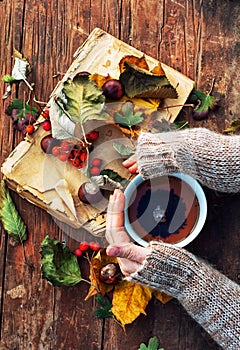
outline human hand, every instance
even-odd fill
[[[129,171],[133,174],[138,173],[138,167],[136,157],[137,156],[133,155],[132,156],[125,160],[122,164],[126,169],[127,167]]]
[[[142,264],[146,257],[149,252],[149,248],[142,247],[131,243],[130,239],[124,227],[124,212],[125,198],[122,190],[116,189],[109,199],[109,203],[107,211],[106,228],[106,238],[110,245],[108,246],[106,251],[108,256],[113,256],[118,258],[118,262],[121,270],[124,275],[128,275],[135,272],[141,268]]]

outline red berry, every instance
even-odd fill
[[[68,141],[62,141],[61,145],[61,149],[64,151],[66,151],[70,150],[71,147]]]
[[[30,124],[26,126],[25,130],[28,134],[32,134],[34,131],[34,126]]]
[[[85,162],[87,159],[87,153],[83,152],[85,153],[81,153],[79,157],[82,162]]]
[[[94,168],[93,166],[90,170],[90,173],[92,176],[96,176],[100,174],[100,170],[99,167],[94,166]]]
[[[52,153],[54,156],[58,156],[60,153],[60,147],[58,146],[54,146],[52,149]]]
[[[100,167],[102,163],[102,160],[99,158],[96,158],[92,159],[91,163],[92,167]]]
[[[98,139],[99,135],[99,132],[98,132],[94,130],[92,131],[88,134],[88,136],[87,140],[91,142],[92,142]]]
[[[80,249],[76,249],[75,251],[75,255],[78,257],[80,257],[84,254],[83,253]]]
[[[50,110],[46,109],[42,112],[42,115],[44,118],[49,120],[50,118],[49,111]]]
[[[65,153],[60,153],[58,157],[59,159],[60,160],[64,162],[67,161],[68,157],[68,153],[67,153],[63,152]]]
[[[78,167],[79,169],[80,167],[80,169],[85,167],[87,165],[83,162],[80,162],[79,166]]]
[[[83,243],[82,241],[79,245],[79,249],[82,251],[87,251],[89,248],[89,243],[85,241]]]
[[[97,242],[90,242],[89,244],[89,248],[94,251],[99,251],[100,249],[100,244]]]
[[[45,131],[49,131],[51,128],[51,122],[48,120],[47,120],[43,122],[42,127]]]
[[[79,167],[80,163],[80,159],[78,158],[74,158],[72,161],[72,165],[76,167]]]

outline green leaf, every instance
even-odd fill
[[[85,75],[75,76],[73,79],[68,78],[64,84],[62,92],[63,92],[66,98],[67,102],[62,100],[59,98],[65,109],[67,114],[74,123],[82,124],[88,120],[95,119],[100,120],[104,120],[108,118],[108,114],[103,111],[103,105],[105,101],[105,97],[102,90],[98,88],[96,84]]]
[[[96,300],[101,307],[102,308],[95,308],[94,311],[95,316],[102,319],[105,318],[110,318],[114,317],[114,314],[110,311],[112,307],[112,306],[111,302],[107,299],[105,298],[99,293],[96,298]]]
[[[149,342],[147,347],[144,343],[140,344],[140,346],[139,350],[165,350],[163,348],[159,349],[158,349],[159,343],[158,339],[156,338],[158,337],[153,337],[149,339]]]
[[[4,228],[8,233],[11,238],[15,243],[19,244],[26,240],[27,236],[26,229],[26,227],[21,218],[13,202],[8,189],[7,188],[4,181],[2,180],[0,184],[0,217]]]
[[[196,89],[194,89],[189,98],[190,102],[192,102],[196,104],[196,106],[194,109],[194,115],[196,116],[203,117],[208,115],[209,110],[214,110],[217,105],[217,101],[215,97],[205,93],[203,91]]]
[[[2,77],[2,81],[6,83],[12,83],[17,80],[12,76],[8,74],[7,74]]]
[[[126,184],[127,180],[119,175],[117,172],[111,169],[103,169],[100,173],[100,175],[106,175],[111,179],[114,181],[121,183],[124,186]]]
[[[42,277],[50,283],[55,286],[73,286],[79,283],[82,279],[80,270],[77,258],[74,253],[72,253],[68,247],[64,247],[63,243],[60,242],[55,238],[51,240],[48,235],[47,235],[42,242],[41,246],[42,268]]]
[[[18,112],[17,116],[24,118],[26,117],[26,114],[38,115],[38,111],[36,107],[34,106],[32,106],[25,102],[19,99],[13,99],[11,104],[9,105],[7,109],[7,113],[10,115],[13,109],[18,109],[19,112]]]
[[[231,123],[223,132],[229,134],[239,134],[240,132],[240,118],[233,120]]]
[[[127,146],[117,141],[114,141],[113,144],[114,149],[121,155],[124,156],[130,156],[134,154],[134,150]]]
[[[130,98],[136,97],[145,98],[156,98],[160,99],[169,98],[177,98],[178,96],[176,89],[172,86],[166,76],[158,75],[152,73],[147,70],[140,68],[135,65],[128,62],[124,62],[125,69],[120,75],[120,80],[124,86],[125,91],[126,95]]]
[[[128,101],[122,105],[121,110],[122,113],[115,113],[114,115],[114,119],[115,123],[131,128],[131,127],[140,123],[144,120],[144,113],[142,112],[134,112],[134,105],[132,102]]]
[[[190,127],[189,124],[189,122],[185,121],[174,121],[174,123],[173,123],[176,127],[176,129],[185,129]]]

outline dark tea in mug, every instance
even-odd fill
[[[145,180],[137,186],[133,192],[129,201],[128,213],[129,221],[133,229],[138,235],[142,239],[148,242],[152,240],[160,240],[169,243],[175,244],[186,238],[192,231],[197,222],[199,215],[199,203],[194,191],[185,181],[177,177],[169,175],[149,180]]]

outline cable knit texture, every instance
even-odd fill
[[[231,136],[219,134],[203,128],[194,128],[180,131],[168,132],[154,134],[150,133],[143,133],[139,136],[137,148],[137,160],[139,171],[144,178],[151,178],[168,174],[174,172],[180,172],[188,174],[198,180],[204,185],[212,189],[223,192],[238,192],[240,189],[240,135]]]
[[[158,289],[178,299],[188,312],[212,337],[223,349],[230,350],[240,350],[240,286],[232,281],[216,270],[184,249],[178,248],[166,243],[158,242],[150,242],[151,251],[146,258],[141,269],[126,279]]]
[[[162,242],[150,242],[151,250],[139,271],[131,275],[128,279],[160,290],[178,299],[188,312],[212,337],[225,350],[240,350],[240,286],[204,262],[185,250]],[[240,188],[240,136],[229,136],[216,133],[203,128],[195,128],[186,130],[154,134],[148,133],[142,133],[139,138],[136,152],[139,171],[144,178],[151,178],[169,174],[173,172],[180,172],[188,174],[198,180],[204,185],[212,189],[223,192],[239,192]]]

